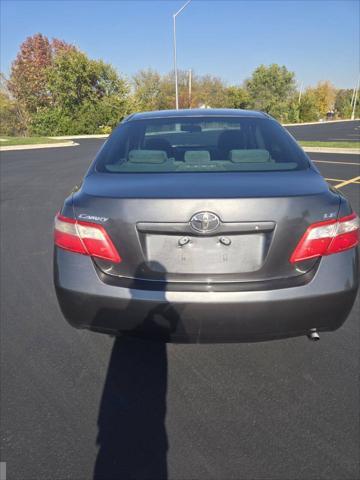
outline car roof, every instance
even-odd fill
[[[198,109],[165,110],[141,112],[130,115],[125,121],[139,120],[155,118],[187,117],[197,117],[201,116],[208,117],[212,116],[215,117],[225,117],[223,116],[239,117],[270,118],[266,113],[252,110],[232,109],[214,109],[200,108]]]

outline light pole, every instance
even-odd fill
[[[191,110],[191,104],[192,88],[192,71],[190,68],[189,73],[189,77],[188,84],[189,90],[188,94],[189,98],[189,107]]]
[[[178,85],[177,64],[177,59],[176,38],[176,18],[186,7],[190,2],[192,0],[188,0],[174,15],[173,13],[173,39],[174,59],[174,63],[175,85],[176,106],[176,110],[180,109],[179,108],[178,93]]]

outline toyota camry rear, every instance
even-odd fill
[[[351,310],[358,289],[358,264],[359,220],[346,198],[328,185],[303,151],[287,131],[272,118],[263,113],[237,110],[183,110],[141,113],[130,116],[119,125],[101,149],[79,187],[66,200],[55,220],[54,278],[57,295],[63,314],[72,325],[105,333],[138,335],[169,341],[252,341],[336,330],[342,325]]]

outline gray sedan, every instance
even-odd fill
[[[60,306],[66,319],[74,326],[104,333],[138,335],[166,341],[193,342],[254,341],[306,334],[317,340],[319,331],[333,331],[341,326],[351,310],[358,288],[358,267],[359,219],[344,196],[330,187],[289,133],[273,119],[264,113],[238,110],[181,110],[139,113],[126,118],[114,131],[101,149],[82,182],[66,200],[55,221],[54,281]]]

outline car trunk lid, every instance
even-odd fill
[[[339,196],[331,191],[318,172],[311,168],[302,171],[245,173],[109,174],[92,173],[86,178],[82,187],[74,196],[74,213],[79,219],[87,215],[99,218],[111,237],[122,258],[122,263],[115,264],[99,259],[94,260],[100,270],[105,274],[117,277],[155,282],[159,281],[207,284],[233,282],[256,282],[290,278],[302,275],[312,268],[316,260],[304,261],[301,266],[290,264],[289,259],[299,239],[310,224],[322,220],[330,215],[337,215],[339,204]],[[214,230],[201,232],[194,229],[194,217],[198,214],[215,215],[220,222]]]

